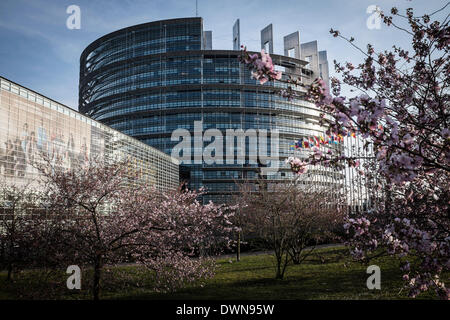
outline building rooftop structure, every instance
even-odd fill
[[[255,145],[245,136],[244,161],[207,163],[195,161],[204,155],[211,140],[196,144],[195,135],[196,128],[203,132],[214,128],[225,137],[227,130],[254,131],[258,134],[267,130],[271,138],[275,131],[279,132],[278,148],[269,142],[264,146],[258,145],[257,151],[266,150],[278,155],[277,164],[278,171],[269,178],[274,181],[281,181],[294,177],[283,160],[295,153],[300,157],[307,157],[311,149],[296,150],[291,147],[300,139],[324,136],[327,128],[319,125],[321,111],[313,104],[300,98],[288,100],[276,94],[281,89],[287,88],[287,83],[269,82],[262,85],[252,77],[247,67],[239,63],[240,47],[240,20],[236,21],[232,29],[233,50],[213,50],[213,32],[203,30],[203,19],[198,17],[149,22],[121,29],[108,34],[96,40],[86,47],[80,58],[79,111],[168,154],[177,153],[180,142],[180,136],[173,135],[179,130],[186,130],[194,139],[188,142],[191,147],[189,152],[177,154],[186,158],[182,162],[182,176],[189,181],[190,187],[196,189],[204,187],[208,190],[205,200],[221,201],[221,197],[237,193],[236,182],[258,179],[264,164],[251,161],[249,151]],[[300,43],[300,32],[295,32],[284,37],[284,55],[273,54],[273,28],[271,24],[261,31],[261,48],[267,48],[277,69],[283,71],[285,79],[289,76],[299,78],[306,86],[320,76],[328,83],[328,66],[325,53],[319,53],[317,42]],[[311,181],[340,186],[343,179],[342,173],[319,167],[310,171]],[[236,146],[228,150],[223,139],[224,156],[234,156],[243,150]],[[304,87],[296,86],[298,90],[305,91]]]

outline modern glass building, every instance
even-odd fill
[[[171,154],[179,139],[171,139],[174,129],[185,129],[194,135],[194,121],[201,121],[203,131],[213,128],[220,130],[223,134],[230,129],[279,131],[279,162],[281,170],[266,178],[276,181],[293,177],[284,160],[295,153],[302,158],[308,156],[310,149],[294,149],[293,145],[301,138],[306,138],[323,136],[326,128],[319,126],[319,112],[313,104],[300,99],[287,100],[273,93],[287,85],[280,83],[269,83],[261,85],[251,78],[250,71],[238,61],[239,51],[239,20],[233,28],[233,50],[212,50],[212,37],[210,31],[204,31],[202,18],[184,18],[152,22],[129,27],[108,34],[91,43],[83,52],[80,59],[79,110],[84,114],[166,153]],[[182,178],[188,179],[191,188],[205,187],[208,192],[204,200],[222,201],[237,190],[235,182],[256,179],[263,164],[249,161],[249,139],[247,139],[245,163],[182,163]],[[326,52],[317,52],[317,41],[300,45],[298,32],[285,37],[285,55],[273,54],[272,24],[261,32],[261,46],[269,51],[277,69],[301,79],[306,85],[319,76],[328,80],[328,65],[326,61]],[[324,168],[310,170],[311,182],[335,185],[342,184],[344,178],[341,173]],[[192,141],[192,157],[199,152],[198,146]],[[273,153],[269,140],[267,148]],[[203,142],[203,148],[210,143]],[[235,147],[231,152],[238,153]]]
[[[93,158],[102,161],[129,159],[128,175],[131,181],[138,183],[144,183],[156,186],[160,190],[177,188],[179,184],[179,161],[162,152],[75,111],[68,107],[4,78],[0,76],[0,182],[9,185],[33,185],[39,176],[38,170],[32,166],[33,162],[40,161],[45,157],[54,165],[61,165],[70,170],[77,170],[83,167]]]

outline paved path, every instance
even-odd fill
[[[273,254],[273,250],[270,250],[266,251],[255,251],[245,252],[241,252],[241,257],[248,256],[260,255],[269,254]],[[322,248],[337,247],[345,246],[344,245],[343,243],[340,243],[336,244],[328,244],[318,245],[317,244],[316,249]],[[226,254],[217,256],[216,259],[236,258],[236,253],[229,253],[231,254]],[[305,249],[312,248],[310,247],[306,247]]]

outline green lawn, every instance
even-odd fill
[[[145,269],[136,266],[118,267],[112,269],[105,274],[102,295],[103,299],[215,299],[221,300],[226,299],[403,299],[408,298],[402,287],[401,273],[398,268],[398,263],[395,259],[385,257],[376,259],[370,264],[377,264],[381,269],[381,290],[368,290],[366,286],[367,277],[366,270],[367,266],[352,261],[348,254],[348,250],[342,247],[319,249],[301,265],[293,265],[288,268],[284,280],[274,280],[274,261],[272,256],[268,255],[243,256],[239,263],[233,258],[231,263],[226,259],[219,260],[216,276],[207,282],[205,286],[194,285],[172,294],[166,294],[156,293],[151,290],[151,284],[147,278]],[[89,299],[89,276],[84,273],[82,283],[82,290],[77,292],[65,289],[65,281],[67,276],[63,273],[40,282],[45,284],[38,285],[32,272],[26,272],[20,276],[14,286],[6,284],[4,274],[0,274],[0,299],[7,299],[30,298],[29,292],[37,293],[31,298],[74,299]],[[425,299],[436,299],[435,293],[429,292],[418,297]],[[448,283],[449,278],[448,273],[444,278]]]

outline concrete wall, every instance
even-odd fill
[[[269,47],[269,51],[268,53],[272,54],[273,52],[273,29],[272,24],[269,24],[268,26],[261,30],[261,49],[263,49],[265,48],[265,44],[268,43]]]
[[[212,50],[212,31],[204,31],[204,50]]]
[[[319,76],[319,65],[318,50],[317,41],[310,41],[312,42],[302,43],[301,46],[301,59],[304,60],[309,60],[309,64],[305,67],[313,71],[315,75]]]
[[[300,45],[299,32],[297,31],[295,32],[290,34],[284,37],[284,54],[285,56],[289,56],[289,50],[294,49],[294,54],[293,58],[300,59],[301,55],[300,49]]]
[[[233,26],[233,50],[240,50],[240,21],[238,18]]]
[[[329,89],[330,86],[329,79],[329,67],[327,57],[327,51],[319,51],[319,75],[326,83]]]

